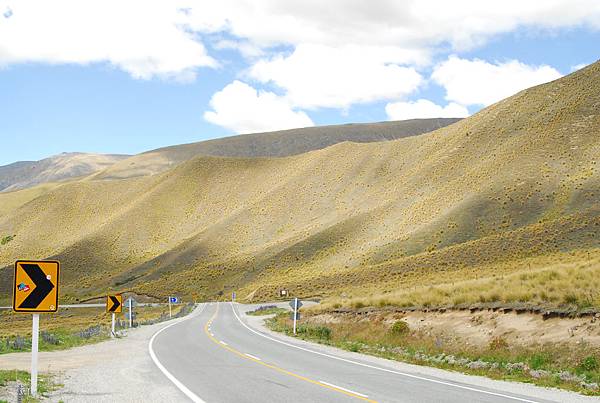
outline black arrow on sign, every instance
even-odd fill
[[[109,296],[110,299],[112,303],[112,305],[109,309],[109,312],[115,312],[117,309],[121,304],[118,299],[114,296]]]
[[[47,279],[46,275],[40,267],[36,264],[21,264],[21,266],[34,283],[35,284],[35,288],[17,308],[33,309],[37,308],[39,305],[54,288],[54,284],[49,280]]]

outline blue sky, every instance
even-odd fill
[[[418,10],[388,10],[389,3],[381,1],[380,10],[363,12],[359,3],[347,8],[349,22],[342,18],[327,16],[316,2],[290,2],[285,7],[274,4],[257,7],[252,2],[230,1],[215,16],[189,2],[188,7],[170,10],[176,2],[165,2],[145,21],[126,9],[116,18],[108,2],[98,2],[98,24],[69,1],[56,2],[47,12],[65,20],[58,25],[47,23],[16,1],[0,0],[0,165],[22,160],[35,160],[63,152],[136,153],[163,146],[204,140],[239,133],[303,126],[439,116],[466,116],[519,90],[570,73],[573,69],[598,60],[600,12],[597,7],[567,18],[562,15],[569,2],[555,1],[550,9],[536,1],[511,13],[499,6],[494,11],[473,9],[466,0],[456,16],[446,17],[441,1],[425,13],[439,12],[436,22],[424,27]],[[384,16],[390,20],[381,28],[374,25]],[[115,33],[107,37],[105,28],[113,23]],[[39,6],[35,1],[21,0],[24,5]]]

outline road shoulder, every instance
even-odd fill
[[[188,319],[197,313],[195,311],[186,317],[130,330],[126,337],[60,351],[44,352],[39,353],[39,367],[41,372],[54,374],[56,383],[64,385],[61,389],[49,394],[50,401],[62,401],[66,403],[119,401],[117,402],[177,402],[186,401],[186,397],[160,372],[153,362],[148,352],[148,342],[157,331],[173,323]],[[0,369],[17,369],[29,371],[31,355],[27,352],[0,355]]]
[[[238,316],[252,329],[275,339],[314,351],[387,369],[412,374],[423,377],[451,382],[509,394],[528,396],[535,399],[565,402],[598,402],[597,398],[584,396],[572,392],[551,388],[546,388],[518,382],[500,381],[478,376],[469,375],[430,367],[415,365],[347,351],[333,347],[314,343],[288,336],[268,329],[264,324],[265,316],[250,316],[245,314],[247,308],[238,309],[245,305],[237,305]]]

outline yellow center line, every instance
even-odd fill
[[[284,369],[272,364],[269,364],[257,359],[250,357],[243,353],[227,345],[221,343],[212,335],[210,333],[208,329],[218,314],[219,308],[219,304],[217,304],[217,308],[214,314],[204,326],[204,331],[211,341],[220,347],[233,353],[244,359],[252,361],[260,365],[290,376],[322,387],[336,392],[372,403],[377,403],[376,401],[363,396],[322,383]]]

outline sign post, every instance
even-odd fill
[[[37,397],[38,361],[39,333],[39,313],[55,313],[58,309],[58,295],[60,263],[57,261],[35,261],[19,260],[15,262],[13,297],[13,311],[20,313],[32,313],[32,335],[31,358],[31,385],[30,390],[32,396]]]
[[[289,303],[290,306],[293,310],[293,314],[292,312],[293,318],[293,334],[296,335],[297,323],[297,319],[299,319],[299,314],[298,309],[302,306],[302,302],[296,297],[295,296],[294,300]]]
[[[125,302],[125,304],[129,309],[129,313],[127,314],[126,312],[126,318],[127,320],[128,318],[129,328],[133,327],[133,320],[135,316],[135,314],[133,311],[133,307],[137,306],[137,303],[133,297],[129,297]]]
[[[128,300],[129,310],[129,328],[133,327],[132,326],[133,319],[132,308],[132,299],[131,296]]]
[[[38,362],[38,355],[39,333],[39,314],[35,313],[33,315],[32,337],[31,356],[31,388],[30,388],[32,396],[37,396],[37,386],[38,370],[37,366]]]
[[[177,297],[173,297],[169,296],[168,300],[169,304],[169,315],[170,319],[172,317],[172,313],[171,304],[174,303],[174,304],[179,302]]]
[[[111,338],[116,338],[115,325],[115,313],[122,313],[122,294],[117,294],[115,295],[107,295],[106,311],[111,314],[112,318],[111,323]]]

